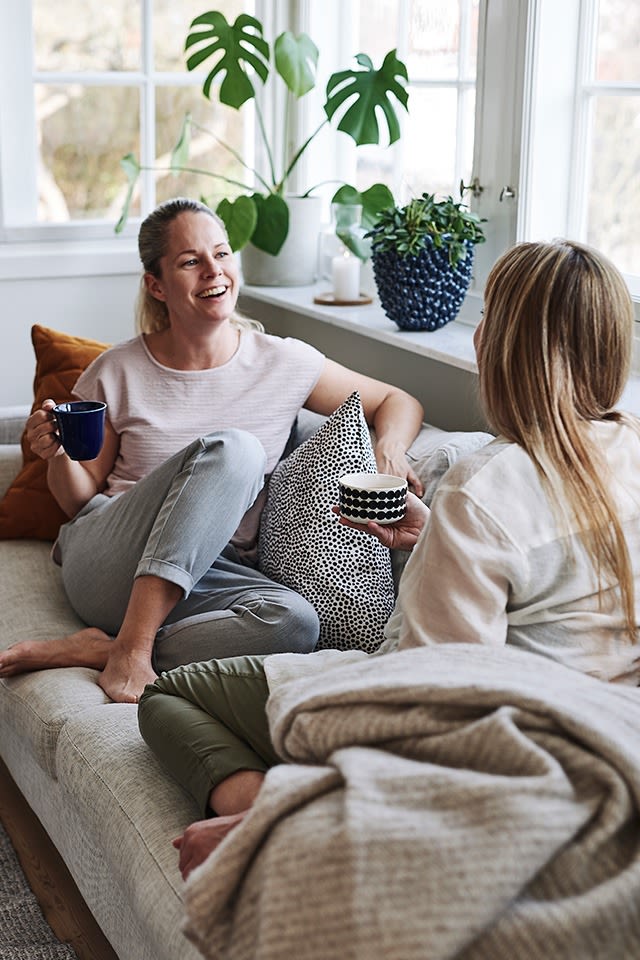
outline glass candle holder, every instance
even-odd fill
[[[351,234],[361,239],[365,232],[361,225],[362,206],[358,204],[351,204],[331,203],[331,222],[321,231],[319,239],[319,247],[318,278],[327,281],[332,281],[332,264],[335,257],[340,256],[344,253],[345,247],[340,235],[344,236]]]

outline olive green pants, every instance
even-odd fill
[[[272,747],[265,709],[269,691],[263,665],[264,656],[243,656],[184,665],[164,673],[144,690],[139,704],[138,719],[141,734],[161,763],[196,800],[204,816],[210,815],[209,799],[212,789],[234,772],[244,769],[264,771],[280,762]]]

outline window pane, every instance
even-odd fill
[[[397,30],[397,0],[361,0],[359,7],[358,34],[357,49],[352,51],[354,55],[359,52],[365,52],[369,55],[376,66],[380,65],[385,54],[398,45]],[[350,69],[353,64],[349,63]]]
[[[156,103],[156,131],[158,150],[157,167],[165,166],[169,163],[171,151],[175,145],[185,113],[190,112],[194,121],[204,129],[192,131],[189,166],[234,179],[251,186],[251,174],[245,171],[229,151],[224,149],[216,140],[222,141],[244,156],[242,141],[243,130],[242,113],[208,100],[198,90],[163,87],[158,89]],[[181,174],[177,176],[168,173],[157,178],[157,196],[159,201],[178,195],[204,197],[215,207],[222,196],[230,196],[241,191],[214,177],[203,174]]]
[[[600,97],[595,103],[592,137],[592,164],[589,194],[587,241],[605,252],[622,272],[637,275],[640,271],[640,234],[638,230],[640,219],[640,192],[638,188],[638,172],[640,168],[640,96],[627,97]]]
[[[449,0],[413,0],[410,5],[409,22],[409,41],[407,53],[407,67],[410,80],[425,79],[455,79],[458,75],[458,57],[460,34],[460,8],[458,3],[454,3]]]
[[[602,82],[640,82],[640,4],[626,0],[600,0],[599,7],[597,51],[597,79]]]
[[[475,81],[477,69],[477,54],[478,34],[479,12],[479,0],[468,0],[467,14],[468,20],[465,49],[463,51],[463,72],[465,77]]]
[[[39,222],[58,222],[72,219],[117,218],[126,187],[124,175],[119,162],[122,156],[131,151],[139,151],[139,95],[137,89],[128,87],[85,87],[74,85],[36,85],[36,103],[38,135],[41,146],[41,168],[39,176]]]
[[[403,138],[405,188],[409,196],[418,196],[425,192],[443,194],[458,193],[457,185],[454,192],[452,182],[455,172],[457,94],[455,90],[439,89],[413,89],[412,94],[411,112],[412,122],[407,124]]]
[[[79,0],[66,0],[62,3],[49,0],[33,0],[33,18],[35,42],[35,65],[38,71],[107,71],[140,70],[141,61],[140,0]]]
[[[399,146],[383,150],[373,147],[360,147],[357,163],[357,187],[364,190],[374,182],[382,181],[390,186],[398,203],[406,203],[410,198],[426,192],[458,197],[460,178],[466,183],[470,182],[473,156],[475,93],[472,89],[461,97],[462,121],[460,125],[460,143],[457,143],[456,111],[458,94],[455,89],[413,88],[411,96],[411,122],[406,124]],[[461,167],[456,155],[458,149],[462,157]],[[397,178],[396,167],[402,172]],[[395,159],[401,153],[401,159]]]
[[[356,178],[355,185],[357,189],[363,191],[369,188],[372,184],[381,182],[387,184],[394,194],[399,193],[399,189],[395,182],[394,156],[399,148],[393,147],[383,150],[369,146],[363,146],[358,149]]]
[[[208,5],[202,0],[154,0],[154,28],[155,66],[156,70],[165,72],[176,71],[184,72],[185,68],[184,44],[192,21],[197,16],[212,9],[218,10],[224,14],[229,23],[233,23],[241,12],[253,14],[254,4],[242,2],[242,0],[219,0],[215,3]]]
[[[458,196],[460,179],[470,182],[473,157],[475,90],[478,32],[479,0],[408,0],[403,4],[382,0],[362,0],[359,6],[359,47],[378,59],[390,48],[396,46],[408,69],[408,116],[400,111],[403,133],[399,144],[390,150],[385,147],[359,148],[357,155],[357,183],[362,190],[378,179],[387,183],[400,204],[423,192]]]

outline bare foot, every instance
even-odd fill
[[[172,841],[174,847],[178,848],[180,855],[179,866],[183,879],[187,879],[191,871],[201,864],[233,829],[239,825],[249,812],[248,809],[238,813],[195,822],[186,828],[183,835]]]
[[[112,646],[105,667],[98,680],[99,685],[113,701],[124,703],[137,703],[146,685],[155,681],[157,675],[152,669],[149,652],[143,651],[126,649],[116,641]]]
[[[34,670],[58,667],[84,666],[103,670],[114,642],[111,637],[97,628],[88,627],[71,634],[51,640],[33,640],[18,642],[0,653],[0,677],[7,677]]]

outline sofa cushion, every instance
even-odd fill
[[[55,750],[60,731],[67,719],[89,706],[106,703],[108,699],[97,683],[97,671],[86,668],[59,668],[30,672],[0,680],[0,728],[3,737],[15,737],[32,753],[39,766],[55,777]],[[0,542],[0,648],[5,649],[14,643],[24,640],[45,640],[72,632],[84,626],[69,606],[61,580],[59,568],[51,561],[49,545],[32,541]]]
[[[389,551],[368,534],[341,526],[330,507],[338,502],[338,479],[344,472],[377,471],[370,437],[357,391],[331,415],[315,434],[299,446],[275,468],[270,481],[267,502],[262,514],[259,547],[259,565],[265,574],[302,594],[314,605],[320,620],[318,648],[359,649],[372,652],[382,643],[384,626],[394,604],[394,589]]]
[[[27,444],[25,431],[22,436],[23,466],[0,502],[0,539],[33,538],[43,540],[54,540],[61,524],[68,519],[58,505],[49,491],[46,479],[47,468],[45,461],[33,454]],[[72,390],[79,376],[92,360],[106,349],[108,345],[94,340],[68,335],[34,324],[31,334],[36,360],[32,412],[39,408],[44,400],[50,398],[60,403],[72,399]]]
[[[495,438],[487,432],[442,432],[428,438],[422,433],[408,452],[408,457],[412,463],[414,469],[424,484],[425,491],[422,499],[429,507],[439,483],[446,472],[459,458],[474,451],[490,442]]]
[[[97,683],[98,671],[79,667],[64,667],[24,673],[12,678],[0,679],[0,725],[4,736],[22,744],[23,748],[51,778],[57,779],[56,752],[59,735],[69,718],[77,714],[81,715],[87,707],[108,703],[109,700]]]
[[[171,957],[177,960],[197,960],[199,955],[182,934],[183,905],[182,900],[183,882],[178,868],[179,857],[170,840],[181,835],[187,825],[201,817],[196,802],[158,763],[138,731],[136,704],[109,704],[91,707],[70,719],[61,732],[57,753],[58,783],[65,810],[59,819],[58,841],[78,885],[102,929],[108,930],[113,947],[122,959],[155,960],[159,957]]]

